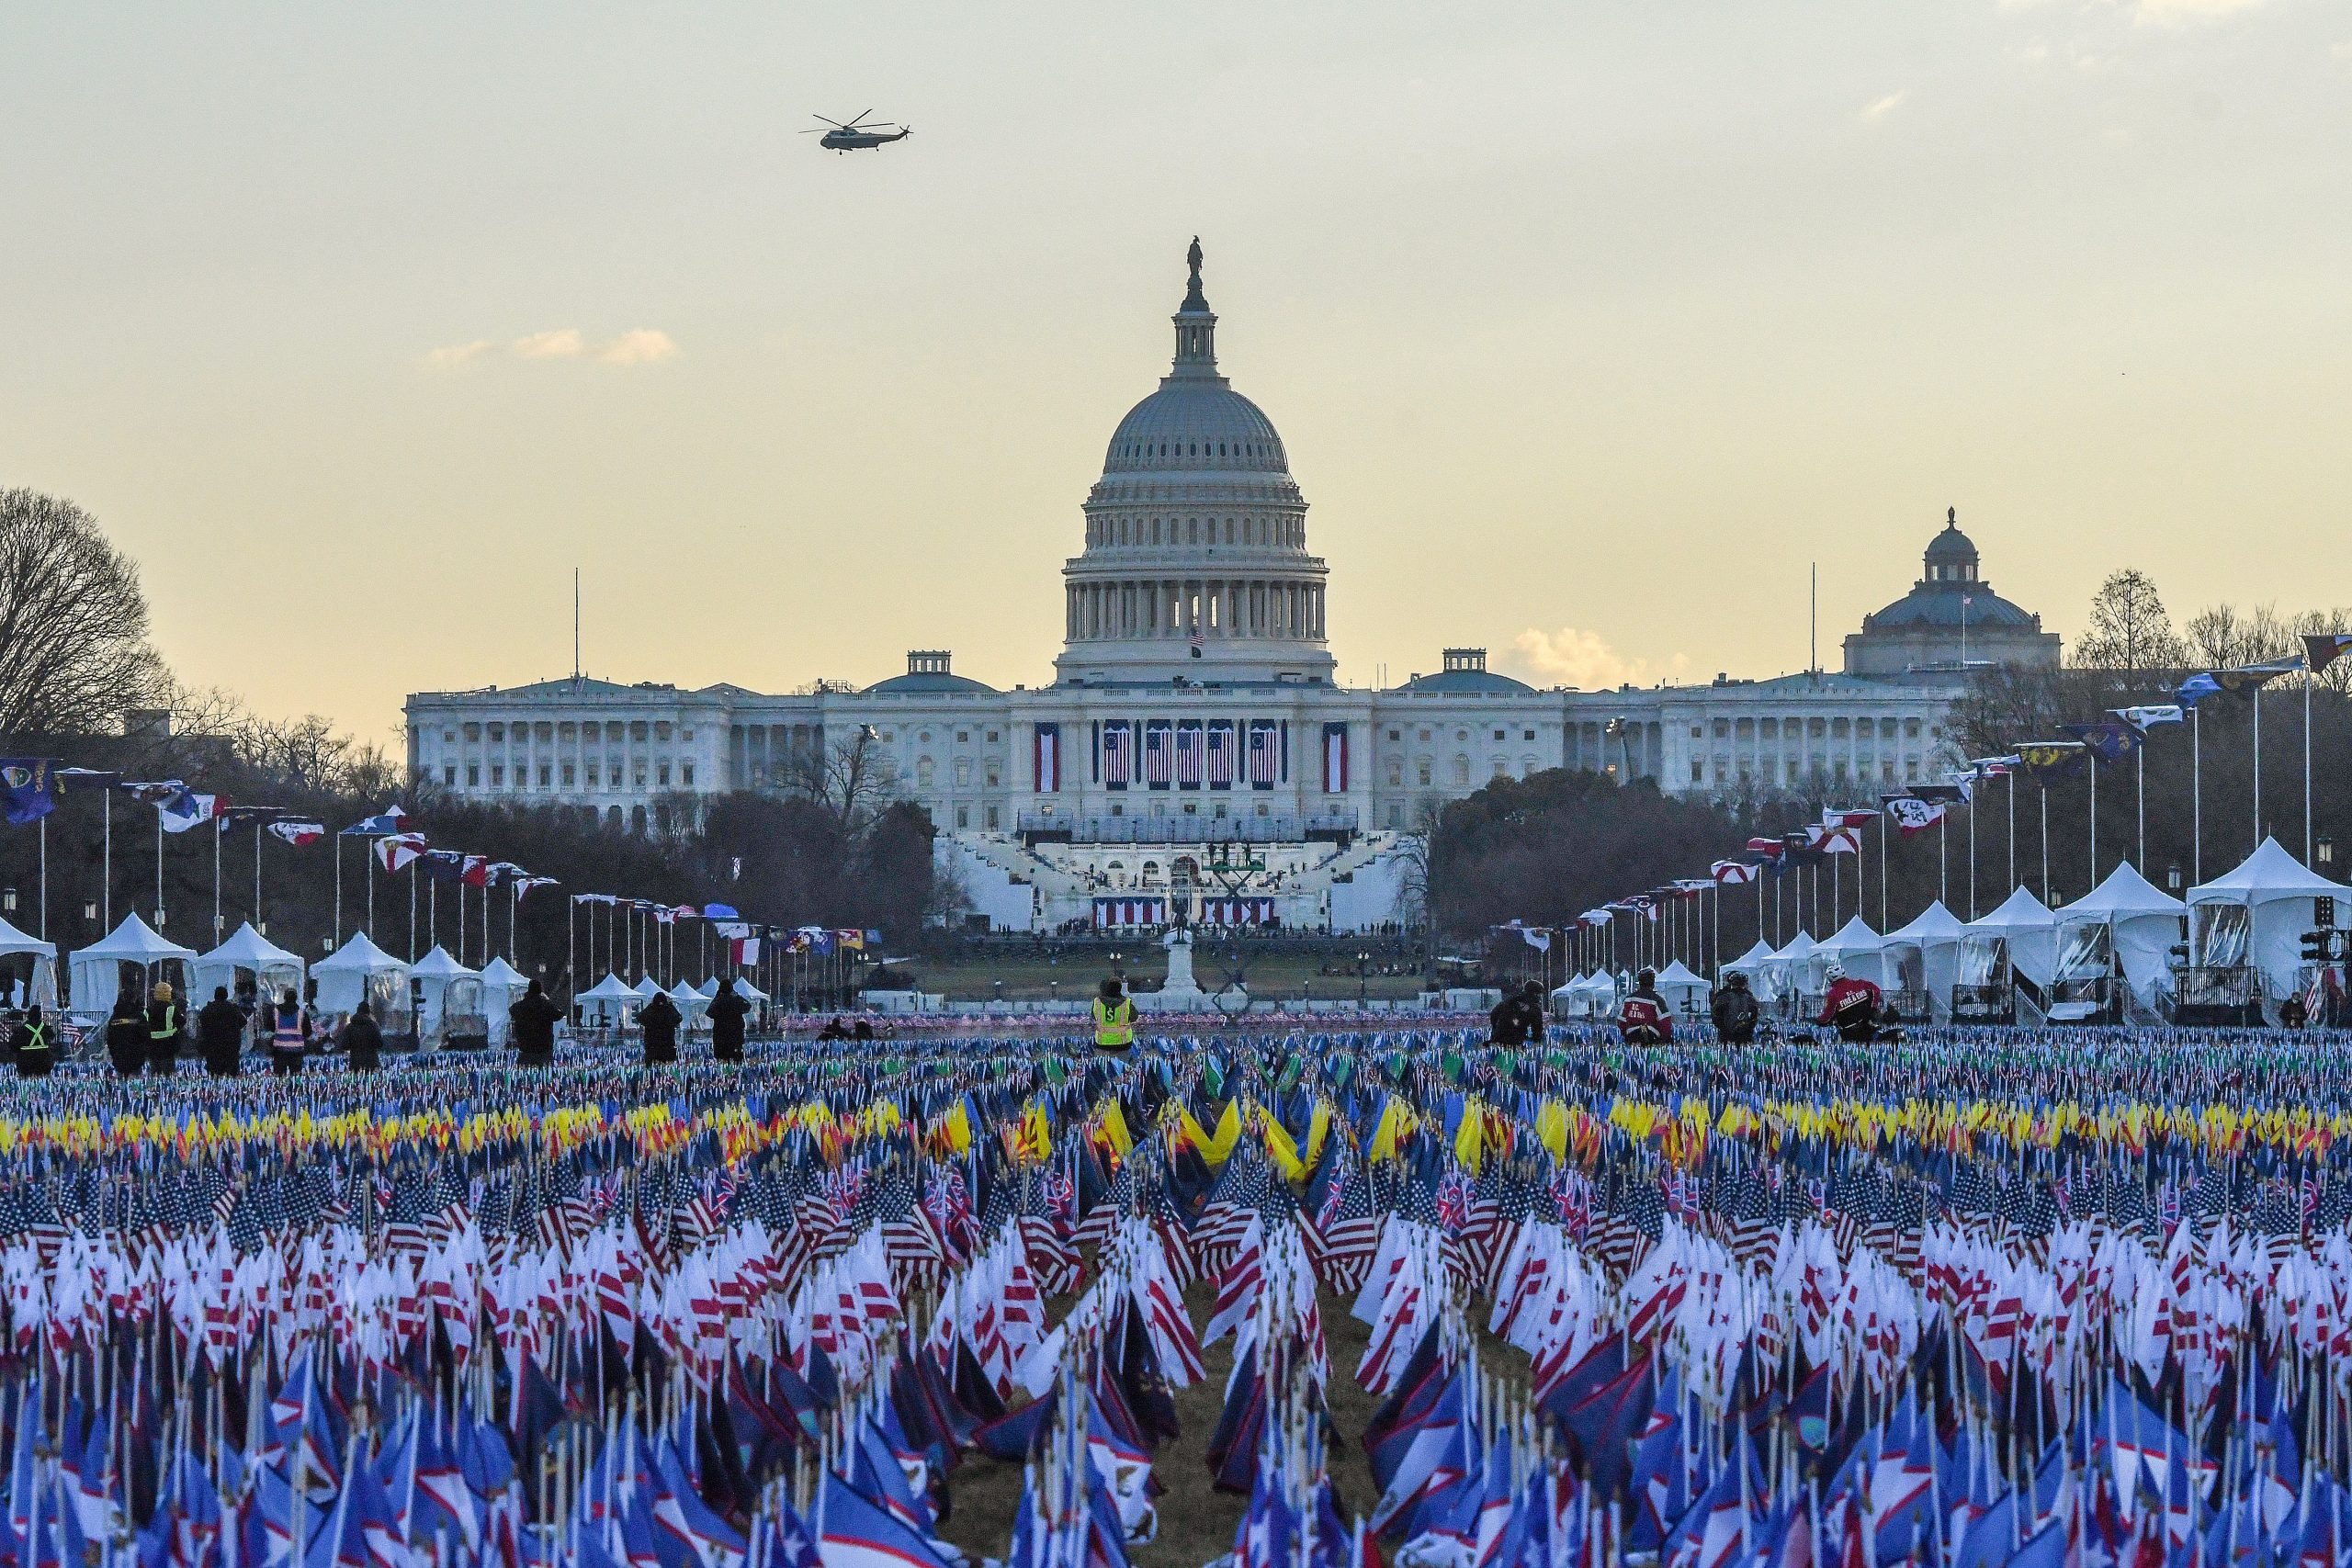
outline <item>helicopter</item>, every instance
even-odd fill
[[[849,122],[837,122],[820,115],[811,117],[822,120],[827,128],[823,132],[820,146],[841,153],[852,150],[873,149],[910,136],[911,128],[881,122],[869,126],[865,123],[868,109]],[[811,128],[801,134],[816,133],[817,128]]]

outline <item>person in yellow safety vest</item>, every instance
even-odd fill
[[[171,1076],[175,1070],[183,1022],[171,984],[159,980],[153,988],[147,1014],[148,1027],[148,1072],[155,1076]]]
[[[1133,1001],[1124,994],[1122,983],[1116,976],[1102,981],[1101,993],[1092,1004],[1096,1043],[1099,1050],[1123,1052],[1131,1049],[1134,1042],[1136,1010]]]
[[[47,1077],[50,1073],[52,1060],[51,1038],[49,1026],[43,1019],[39,1005],[31,1005],[26,1010],[23,1018],[10,1036],[9,1044],[19,1077]]]

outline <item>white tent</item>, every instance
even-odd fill
[[[1655,983],[1662,998],[1676,1015],[1685,1017],[1706,1013],[1712,987],[1709,982],[1690,969],[1679,957],[1655,976]]]
[[[574,1002],[583,1024],[589,1027],[608,1028],[625,1025],[642,999],[635,989],[618,979],[617,976],[609,972],[596,986],[575,996]]]
[[[1826,967],[1834,961],[1853,977],[1884,985],[1880,956],[1884,940],[1857,913],[1829,939],[1817,945],[1807,965],[1809,991],[1824,992],[1827,987]]]
[[[509,1010],[527,988],[528,977],[512,966],[503,956],[494,956],[481,968],[481,976],[490,1045],[500,1046],[507,1043],[510,1032]]]
[[[1588,1019],[1605,1015],[1614,999],[1614,987],[1606,975],[1597,972],[1577,976],[1555,990],[1551,997],[1557,1011],[1565,1018]]]
[[[226,986],[233,996],[238,990],[240,971],[252,975],[255,989],[273,1003],[288,988],[300,996],[305,969],[304,961],[298,955],[269,942],[248,921],[218,948],[198,957],[193,964],[191,1009],[209,1001],[215,987]]]
[[[755,1005],[764,1003],[769,999],[766,994],[755,987],[743,976],[738,975],[733,983],[733,987],[739,995]],[[716,993],[715,989],[712,994],[715,998]]]
[[[1881,946],[1882,985],[1890,991],[1925,993],[1932,1021],[1949,1020],[1952,987],[1958,974],[1958,956],[1964,928],[1939,898],[1905,925],[1886,935]]]
[[[667,994],[679,1011],[683,1027],[690,1028],[705,1014],[710,999],[682,979]]]
[[[4,919],[0,919],[0,957],[24,956],[31,961],[22,999],[53,1010],[57,1003],[55,968],[56,950],[54,944],[23,931]],[[13,976],[6,982],[11,990],[17,986]]]
[[[187,965],[198,956],[192,950],[174,944],[153,931],[135,914],[130,914],[106,938],[71,955],[72,1010],[86,1016],[104,1016],[112,1010],[119,993],[123,964],[136,965],[141,973],[140,987],[142,995],[157,978],[172,978],[165,965]]]
[[[412,1033],[408,963],[379,949],[364,932],[356,931],[339,951],[311,966],[311,976],[317,983],[317,1010],[322,1014],[349,1014],[364,999],[368,1001],[381,1031],[387,1035]]]
[[[2021,978],[2044,994],[2055,973],[2055,916],[2021,883],[1997,908],[1963,927],[1956,986],[1975,988],[1974,998],[2005,1013],[2009,1006],[2014,979]]]
[[[665,990],[649,972],[632,988],[639,1001],[650,1001],[654,996],[666,994]]]
[[[419,1034],[424,1040],[438,1042],[447,1033],[487,1036],[487,1024],[482,1016],[482,993],[480,972],[465,965],[437,943],[410,972],[416,984],[419,1010]]]
[[[2187,901],[2191,919],[2191,960],[2201,968],[2224,968],[2245,964],[2261,976],[2266,1001],[2274,1003],[2301,987],[2304,974],[2301,936],[2316,926],[2315,898],[2346,897],[2348,888],[2303,867],[2273,838],[2266,838],[2249,858],[2229,873],[2191,889]]]
[[[1774,954],[1771,946],[1759,937],[1746,953],[1718,967],[1719,978],[1739,974],[1746,976],[1760,1008],[1768,1006],[1772,998],[1771,979],[1766,967]]]
[[[2091,893],[2057,911],[2058,976],[2061,982],[2105,977],[2119,970],[2136,1000],[2152,1009],[2160,994],[2171,990],[2171,949],[2180,942],[2185,908],[2183,901],[2154,886],[2130,862],[2121,862]]]
[[[1817,945],[1806,931],[1801,930],[1785,946],[1772,953],[1762,964],[1761,973],[1767,993],[1773,1001],[1784,1001],[1804,990],[1809,983],[1808,965]]]

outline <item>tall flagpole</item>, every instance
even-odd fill
[[[2086,752],[2089,764],[2088,845],[2090,853],[2089,883],[2086,886],[2096,886],[2099,881],[2098,845],[2098,815],[2097,811],[2098,791],[2098,760],[2095,750],[2086,747]]]
[[[2258,683],[2253,689],[2253,723],[2252,729],[2254,833],[2253,849],[2259,849],[2263,837],[2262,792],[2261,785],[2262,685]]]
[[[221,919],[221,840],[225,834],[224,825],[217,820],[211,823],[215,842],[214,907],[212,927],[212,942],[217,946],[222,941]]]
[[[2051,900],[2051,879],[2049,852],[2049,786],[2046,779],[2040,781],[2040,805],[2041,833],[2041,859],[2042,901],[2046,906]]]
[[[411,891],[408,940],[408,961],[413,964],[416,958],[416,942],[418,902],[418,884],[424,857],[420,855],[410,862],[411,880]]]
[[[112,930],[110,915],[111,878],[111,786],[102,795],[102,872],[101,933]]]
[[[1946,809],[1939,811],[1937,818],[1939,831],[1939,899],[1949,908],[1948,864],[1948,804]]]
[[[2201,708],[2192,704],[2190,710],[2192,728],[2192,854],[2191,886],[2201,886]]]
[[[2137,819],[2135,840],[2137,849],[2136,867],[2144,876],[2145,865],[2145,771],[2146,739],[2144,733],[2137,749]]]
[[[2312,863],[2313,849],[2312,690],[2314,679],[2307,651],[2304,661],[2303,703],[2303,761],[2304,834],[2303,861],[2307,869]]]
[[[1977,917],[1977,888],[1978,870],[1977,849],[1977,828],[1974,810],[1973,793],[1977,781],[1972,779],[1966,802],[1968,806],[1970,880],[1969,918],[1973,922]]]
[[[1889,862],[1888,837],[1888,816],[1883,801],[1880,817],[1881,837],[1882,907],[1881,935],[1885,934],[1888,928],[1889,917],[1888,867]]]
[[[341,865],[340,839],[343,834],[339,831],[331,836],[331,844],[334,860],[334,890],[333,911],[329,949],[331,953],[340,947],[340,924],[343,897],[343,878]]]
[[[164,922],[165,915],[164,900],[164,830],[162,821],[163,813],[159,806],[156,810],[156,856],[155,899],[156,925],[159,931]]]
[[[2017,770],[2012,767],[2006,774],[2007,781],[2007,844],[2008,875],[2012,894],[2018,885],[2018,878],[2016,846],[2015,799]]]
[[[254,824],[254,897],[253,908],[254,921],[257,931],[262,925],[263,845],[262,841],[263,823],[257,818]]]

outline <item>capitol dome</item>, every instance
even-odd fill
[[[1066,647],[1056,665],[1061,681],[1094,684],[1178,680],[1329,682],[1333,669],[1324,629],[1326,565],[1306,548],[1306,502],[1289,471],[1285,448],[1270,418],[1221,375],[1215,354],[1216,316],[1203,295],[1198,241],[1190,249],[1188,290],[1175,317],[1176,352],[1168,375],[1120,421],[1107,446],[1102,472],[1087,497],[1085,552],[1065,563]]]
[[[1171,376],[1169,382],[1136,404],[1124,418],[1112,437],[1104,463],[1105,475],[1172,470],[1246,470],[1287,474],[1286,454],[1272,423],[1253,401],[1225,385],[1178,381]]]

